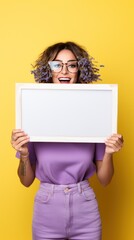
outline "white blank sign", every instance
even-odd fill
[[[25,84],[16,84],[16,128],[24,130],[30,137],[30,141],[57,142],[104,142],[107,137],[112,134],[117,132],[117,85],[115,84],[107,85],[109,84],[35,84]]]

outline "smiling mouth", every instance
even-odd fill
[[[57,79],[61,82],[59,83],[65,83],[63,84],[68,83],[66,84],[70,83],[71,79],[72,78],[62,77]]]

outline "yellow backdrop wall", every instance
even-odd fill
[[[134,50],[133,46],[134,38],[134,30],[133,12],[134,4],[133,0],[118,0],[114,1],[98,0],[94,1],[86,0],[61,0],[57,1],[39,0],[11,0],[0,0],[0,29],[1,33],[0,42],[0,76],[0,141],[1,145],[0,150],[0,225],[1,229],[0,234],[0,239],[7,240],[31,240],[31,226],[33,198],[38,186],[38,180],[29,188],[25,188],[21,185],[17,176],[17,171],[18,161],[15,157],[15,153],[10,144],[10,137],[12,129],[15,127],[15,82],[34,82],[33,76],[30,73],[31,65],[41,52],[49,45],[61,41],[74,41],[86,47],[88,51],[99,63],[106,65],[101,71],[103,83],[118,83],[119,87],[119,102],[118,131],[124,135],[125,143],[123,150],[115,155],[115,175],[112,182],[107,188],[103,188],[97,181],[95,175],[92,179],[92,185],[94,186],[99,202],[103,225],[103,240],[125,240],[127,239],[132,240],[134,236],[134,222],[133,218],[134,210],[134,195],[133,186],[134,180],[133,176],[134,162],[133,146],[134,142],[133,138],[134,132],[134,77],[133,62]]]

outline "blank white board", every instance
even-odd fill
[[[30,137],[30,141],[49,142],[104,142],[108,136],[117,132],[117,105],[118,89],[117,84],[58,84],[22,83],[16,83],[16,129],[23,129]]]

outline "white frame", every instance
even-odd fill
[[[28,133],[28,130],[23,129],[25,131],[29,134],[30,138],[30,141],[37,142],[105,142],[106,138],[110,135],[117,132],[117,119],[118,97],[118,85],[116,84],[44,84],[38,83],[40,84],[34,83],[35,84],[29,83],[17,83],[16,86],[16,129],[22,129],[23,123],[24,116],[22,115],[28,115],[23,113],[22,112],[22,95],[25,100],[24,94],[25,90],[29,90],[30,92],[28,93],[33,94],[34,90],[42,90],[44,91],[43,96],[45,96],[44,93],[48,90],[56,93],[57,90],[64,90],[70,91],[72,95],[72,91],[80,93],[79,95],[86,93],[90,102],[90,96],[91,94],[87,94],[86,90],[89,93],[94,90],[94,94],[97,93],[101,94],[100,93],[105,91],[109,94],[109,98],[111,102],[110,111],[111,111],[110,116],[113,116],[109,119],[111,119],[111,125],[109,134],[105,134],[104,136],[98,136],[100,135],[95,136],[91,135],[87,136],[61,136],[55,135],[47,136],[43,135],[43,136],[37,134],[36,136]],[[35,119],[37,126],[38,127],[40,123],[37,123],[38,119]],[[105,118],[104,120],[104,124],[103,129],[106,124],[105,123]],[[70,98],[70,102],[74,100]],[[83,110],[85,106],[83,102]],[[38,101],[39,96],[36,100],[38,103]],[[88,129],[89,128],[89,124],[87,124]],[[61,93],[61,91],[59,93],[58,97]],[[34,121],[33,117],[31,121]],[[100,99],[99,103],[102,100]],[[108,110],[107,112],[104,114],[107,114]],[[49,102],[46,103],[49,104]],[[90,116],[91,118],[91,113]],[[30,128],[31,124],[29,127]]]

